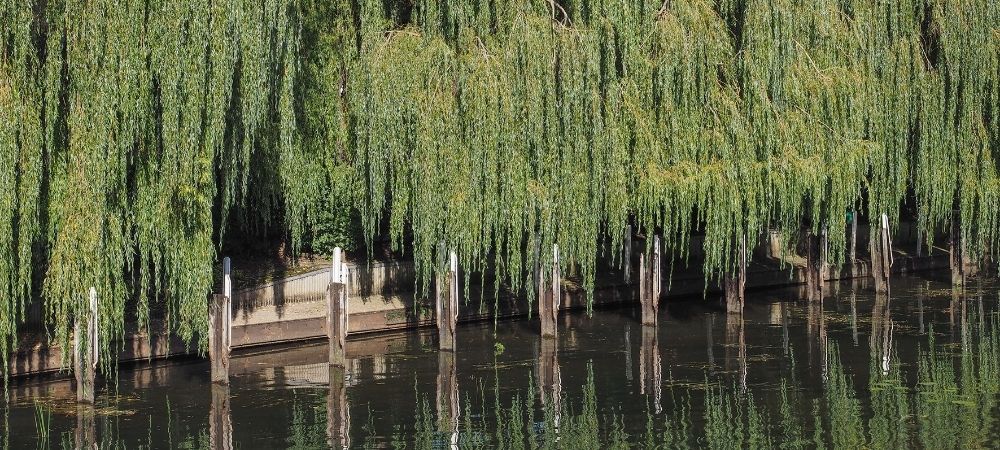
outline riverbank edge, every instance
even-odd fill
[[[435,326],[432,307],[428,307],[428,299],[417,299],[413,292],[393,292],[383,295],[383,308],[350,308],[350,339],[378,333]],[[326,339],[325,317],[296,317],[290,314],[287,319],[263,323],[243,323],[233,321],[233,352],[253,348]],[[163,333],[148,337],[144,334],[134,334],[127,337],[118,358],[119,364],[141,364],[168,358],[187,357],[206,357],[195,345],[187,346],[179,337]],[[8,376],[13,379],[26,380],[42,375],[59,377],[72,375],[63,364],[58,346],[37,344],[12,355],[8,365]],[[804,284],[804,275],[800,265],[771,261],[751,263],[747,275],[747,289],[753,291],[782,288]],[[501,294],[493,308],[484,308],[482,301],[476,308],[474,298],[468,298],[464,307],[460,308],[459,323],[512,319],[533,316],[528,303],[520,296]],[[706,287],[705,277],[688,271],[671,276],[669,283],[670,288],[660,301],[703,296],[706,301],[717,301],[721,292],[713,281]],[[595,286],[593,306],[601,307],[634,303],[638,305],[638,286],[625,282],[624,277],[617,277],[619,281],[599,280]],[[941,252],[928,256],[913,256],[896,252],[892,273],[900,274],[948,269],[949,254]],[[587,307],[586,293],[577,283],[564,282],[560,311],[583,309]],[[870,261],[857,260],[853,271],[842,268],[833,268],[826,280],[833,281],[870,278]],[[397,270],[413,263],[391,262],[367,270]],[[372,295],[351,296],[351,305],[372,305]],[[322,275],[323,270],[304,275]],[[352,272],[358,269],[350,266]]]

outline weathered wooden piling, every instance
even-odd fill
[[[98,301],[96,289],[92,286],[89,291],[88,302],[88,307],[82,319],[78,319],[74,328],[74,372],[76,384],[77,401],[81,403],[94,403],[95,397],[96,369],[99,357],[98,344]]]
[[[662,281],[662,257],[661,240],[659,236],[655,236],[647,258],[645,254],[640,255],[640,288],[641,320],[643,325],[655,325],[657,321],[658,308],[661,295]]]
[[[662,385],[662,372],[661,357],[658,346],[657,326],[652,326],[642,325],[641,338],[640,377],[642,380],[640,387],[640,393],[644,395],[652,395],[654,403],[654,412],[658,414],[662,411],[661,399]]]
[[[951,277],[953,286],[960,287],[966,284],[970,276],[975,276],[977,267],[976,263],[968,256],[966,241],[961,227],[960,214],[956,211],[953,216],[951,224],[949,243],[949,259],[951,271]]]
[[[350,447],[350,416],[348,399],[346,393],[346,371],[345,367],[330,365],[329,370],[329,388],[327,400],[327,432],[329,448],[335,448],[346,449]]]
[[[782,230],[773,228],[768,230],[767,235],[767,242],[766,253],[769,258],[779,260],[783,259],[784,253],[784,243],[781,231]]]
[[[880,226],[874,229],[870,238],[870,250],[872,262],[872,274],[874,281],[876,292],[885,293],[889,293],[889,275],[892,263],[892,253],[889,224],[887,215],[881,215]]]
[[[343,258],[342,251],[338,246],[334,250],[331,271],[331,279],[327,293],[327,319],[326,323],[328,343],[328,360],[330,366],[345,367],[346,359],[345,347],[348,330],[347,270]]]
[[[229,384],[229,361],[231,345],[230,337],[231,317],[227,312],[231,309],[230,298],[220,294],[215,294],[212,299],[209,309],[209,349],[211,368],[211,379],[214,384]]]
[[[232,339],[232,333],[231,318],[233,317],[232,310],[232,302],[233,298],[232,285],[232,276],[231,259],[228,257],[224,257],[223,262],[223,295],[227,298],[225,314],[227,318],[226,337],[227,345],[231,345]]]
[[[857,277],[859,274],[857,264],[857,229],[858,227],[857,212],[852,210],[849,214],[849,230],[847,240],[847,258],[848,269],[851,277]]]
[[[211,397],[209,429],[210,448],[214,450],[233,450],[233,431],[231,415],[230,396],[230,392],[228,384],[213,384],[211,387]]]
[[[458,311],[458,301],[459,297],[458,290],[458,265],[456,252],[451,251],[449,255],[449,262],[448,271],[438,278],[435,301],[437,325],[439,333],[439,349],[449,351],[454,351],[456,347],[456,334]]]
[[[732,313],[741,313],[744,307],[746,278],[747,257],[746,238],[742,237],[739,242],[736,254],[736,265],[734,273],[729,273],[724,276],[723,285],[723,289],[727,312]]]
[[[625,228],[623,241],[622,256],[623,273],[626,284],[632,284],[631,273],[632,249],[632,226],[628,224]]]
[[[454,351],[438,352],[437,394],[436,399],[438,423],[438,431],[450,434],[450,443],[456,446],[458,442],[458,428],[460,416],[460,402]]]
[[[805,269],[807,296],[810,301],[822,301],[824,296],[825,287],[825,283],[827,276],[827,257],[826,253],[827,243],[827,232],[825,226],[819,235],[812,232],[807,233],[807,261]]]
[[[541,336],[544,338],[555,338],[557,335],[557,326],[556,321],[561,298],[561,273],[559,261],[559,252],[558,245],[553,245],[553,256],[551,268],[551,276],[547,278],[544,275],[544,270],[539,267],[538,279],[539,283],[538,290],[538,310],[541,327]]]

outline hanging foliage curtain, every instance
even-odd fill
[[[134,310],[141,328],[148,326],[151,309],[163,310],[170,329],[189,340],[206,328],[205,296],[211,288],[216,246],[213,237],[234,204],[245,203],[251,162],[295,154],[296,119],[291,100],[297,74],[298,42],[296,3],[289,1],[212,1],[54,0],[46,2],[6,2],[0,9],[0,116],[0,177],[0,301],[0,353],[6,358],[15,340],[16,327],[33,295],[43,299],[46,324],[66,356],[75,318],[83,315],[90,286],[98,288],[102,351],[109,352],[123,334],[127,310]]]

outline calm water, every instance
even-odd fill
[[[870,289],[841,283],[819,308],[800,300],[797,289],[751,293],[743,316],[728,315],[711,300],[672,301],[662,306],[659,329],[639,326],[637,307],[562,315],[557,345],[540,341],[534,320],[465,325],[458,329],[459,352],[439,355],[432,330],[366,338],[348,343],[350,363],[346,373],[333,372],[334,385],[321,344],[235,355],[230,388],[211,386],[207,362],[175,362],[120,371],[116,385],[100,391],[96,410],[76,409],[68,382],[13,383],[1,427],[3,448],[99,446],[103,448],[212,448],[325,448],[332,444],[357,448],[534,448],[686,447],[701,448],[792,447],[884,447],[971,448],[1000,446],[1000,343],[997,283],[983,283],[955,296],[947,284],[916,278],[895,280],[891,298],[877,298]]]

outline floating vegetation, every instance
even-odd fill
[[[38,444],[37,448],[42,449],[49,447],[49,440],[51,421],[51,410],[41,405],[36,403],[34,407],[35,413],[35,428],[38,439]]]
[[[426,290],[443,250],[455,250],[468,270],[493,269],[508,286],[531,292],[530,271],[551,264],[549,248],[558,243],[565,266],[577,270],[590,293],[603,243],[618,249],[627,225],[662,235],[668,251],[684,255],[694,234],[704,234],[704,273],[714,276],[733,271],[736,243],[777,227],[790,239],[804,226],[814,232],[827,226],[832,263],[844,260],[847,212],[900,219],[903,201],[911,191],[920,231],[928,240],[951,227],[954,209],[971,255],[1000,252],[1000,6],[993,0],[631,0],[529,0],[317,1],[313,0],[117,1],[60,0],[45,2],[6,2],[0,12],[0,188],[0,356],[8,357],[29,302],[42,301],[49,332],[66,353],[73,322],[84,313],[88,288],[98,288],[102,353],[113,353],[128,320],[148,326],[152,312],[162,311],[170,329],[189,341],[204,333],[212,264],[228,230],[251,231],[275,226],[291,238],[293,250],[317,232],[343,234],[355,212],[370,241],[385,227],[398,248],[411,236],[419,283]],[[114,358],[101,358],[107,371]]]

